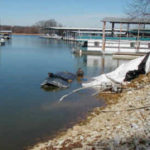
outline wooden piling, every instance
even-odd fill
[[[118,52],[120,52],[120,42],[121,38],[122,26],[122,22],[120,25],[120,30],[119,39],[118,48]]]
[[[105,31],[106,25],[106,21],[104,21],[103,24],[103,33],[102,46],[102,50],[105,51],[105,41],[106,43],[105,38]]]
[[[138,31],[137,40],[136,44],[137,52],[139,51],[140,43],[140,39],[139,41],[140,35],[140,22],[138,25]]]

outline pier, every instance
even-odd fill
[[[85,41],[80,48],[78,48],[77,52],[79,52],[83,54],[99,54],[101,53],[107,55],[109,54],[114,55],[114,58],[123,58],[132,59],[145,54],[150,51],[150,27],[149,29],[150,24],[150,20],[146,19],[139,19],[119,18],[113,18],[107,17],[102,20],[103,24],[103,29],[99,32],[100,36],[97,38],[90,38],[86,40]],[[111,27],[108,31],[106,24],[107,25],[109,23]],[[120,28],[119,30],[118,28],[119,26]]]
[[[50,35],[55,34],[59,34],[62,38],[63,40],[70,41],[85,41],[89,39],[98,38],[98,39],[102,36],[103,32],[103,29],[99,28],[84,28],[68,27],[50,27],[48,28],[44,28],[42,29],[45,34],[49,34]],[[109,34],[111,31],[111,29],[105,29],[105,32]],[[120,30],[119,29],[115,29],[114,31],[117,35],[118,34]],[[123,31],[124,35],[127,30],[126,29],[122,29],[122,33]]]
[[[137,52],[139,48],[138,42],[140,42],[140,38],[146,38],[144,37],[149,38],[146,40],[150,41],[150,30],[146,30],[146,26],[150,26],[150,19],[139,19],[123,18],[107,17],[102,20],[103,24],[103,51],[105,51],[105,43],[106,45],[105,39],[106,41],[105,37],[106,33],[105,34],[106,23],[110,23],[111,25],[111,37],[115,37],[114,30],[115,32],[115,25],[118,24],[120,25],[120,35],[119,37],[121,41],[121,33],[123,32],[122,30],[122,26],[125,25],[127,26],[126,32],[126,36],[127,38],[132,37],[136,37],[136,42],[137,40],[136,44],[138,45],[137,48]],[[138,25],[138,29],[135,30],[131,30],[130,30],[131,25]],[[134,35],[133,32],[133,31],[134,31]],[[148,48],[150,48],[149,46]]]
[[[44,33],[48,35],[47,38],[57,39],[61,39],[65,41],[72,41],[77,43],[76,47],[74,49],[74,53],[81,55],[105,55],[115,55],[112,57],[117,58],[134,58],[143,55],[148,52],[150,51],[150,20],[148,19],[139,19],[121,18],[117,18],[107,17],[101,20],[103,24],[102,28],[87,28],[65,27],[52,27],[44,28],[42,29]],[[109,29],[107,26],[109,23]],[[56,36],[51,36],[54,35]]]
[[[12,31],[10,30],[0,30],[0,37],[6,39],[11,39],[12,33]]]

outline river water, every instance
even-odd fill
[[[52,72],[67,71],[75,73],[79,67],[83,69],[85,74],[85,78],[89,78],[104,73],[111,71],[125,61],[112,60],[111,55],[104,58],[100,56],[76,56],[72,54],[72,47],[74,47],[74,43],[69,43],[59,40],[42,39],[37,36],[29,36],[15,35],[11,40],[7,41],[5,46],[0,47],[0,150],[21,150],[26,147],[48,138],[56,134],[57,132],[70,126],[80,119],[84,117],[87,112],[92,110],[95,107],[104,105],[103,101],[91,96],[92,91],[85,90],[67,97],[62,103],[58,103],[60,97],[68,93],[77,88],[81,87],[81,82],[75,80],[68,89],[52,91],[46,91],[40,88],[40,85],[47,76],[47,72]]]

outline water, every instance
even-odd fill
[[[0,118],[0,149],[5,150],[20,150],[27,146],[34,144],[38,141],[45,139],[56,134],[60,130],[68,127],[79,119],[85,116],[86,113],[94,108],[94,107],[104,105],[104,102],[96,99],[96,98],[91,96],[91,91],[82,91],[66,98],[62,103],[58,103],[59,98],[64,95],[77,88],[81,87],[81,82],[74,81],[69,89],[54,91],[45,91],[39,87],[40,85],[47,76],[48,71],[49,72],[67,71],[75,73],[80,66],[83,69],[86,77],[90,77],[98,75],[104,72],[109,72],[118,66],[121,62],[112,60],[111,56],[106,57],[105,59],[100,56],[85,56],[79,57],[75,56],[71,53],[71,49],[74,45],[70,43],[66,43],[63,41],[58,41],[45,39],[41,39],[37,36],[17,36],[13,36],[12,40],[8,41],[4,47],[0,47]]]

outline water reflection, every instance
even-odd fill
[[[2,51],[1,53],[2,50],[0,45],[0,65],[1,67],[2,59]]]
[[[70,123],[78,120],[78,118],[84,116],[84,114],[91,110],[95,107],[103,105],[103,102],[97,100],[89,95],[88,96],[89,91],[82,91],[78,93],[72,95],[65,99],[62,103],[58,103],[60,97],[64,95],[77,88],[81,87],[81,83],[76,81],[72,82],[70,88],[62,90],[54,91],[47,91],[47,92],[40,88],[40,85],[47,76],[47,72],[55,72],[66,71],[70,72],[75,73],[79,67],[84,67],[82,68],[88,72],[85,72],[86,76],[90,76],[88,73],[89,68],[85,62],[85,60],[79,57],[76,57],[72,54],[71,47],[75,45],[70,43],[66,43],[63,41],[59,41],[52,40],[42,39],[37,36],[17,36],[13,36],[11,41],[6,43],[5,47],[0,47],[0,107],[0,149],[13,150],[20,150],[24,147],[36,143],[36,139],[39,138],[48,137],[54,135],[55,133],[69,125]],[[91,73],[91,77],[92,76],[96,75]]]
[[[82,68],[85,68],[86,75],[90,76],[88,77],[96,76],[101,74],[110,72],[112,71],[119,66],[124,63],[128,62],[128,60],[124,60],[114,59],[113,60],[112,55],[101,56],[87,55],[82,55],[84,56],[79,57],[81,56],[76,56],[77,58],[77,69],[80,66],[82,66]],[[86,65],[86,69],[85,67]]]
[[[113,60],[111,56],[101,57],[103,56],[84,56],[78,57],[72,54],[73,43],[69,43],[59,40],[42,39],[37,36],[13,36],[11,40],[5,44],[7,45],[0,48],[0,112],[0,149],[13,150],[20,150],[24,147],[36,143],[36,138],[50,137],[60,130],[63,129],[71,123],[76,121],[86,113],[95,107],[104,105],[104,102],[96,99],[90,95],[94,91],[84,90],[67,97],[62,103],[59,103],[60,97],[71,92],[73,90],[81,87],[81,81],[74,80],[68,89],[65,89],[53,91],[46,91],[40,88],[40,85],[47,76],[48,71],[49,72],[57,73],[55,72],[66,71],[76,73],[77,69],[80,68],[84,69],[85,78],[99,75],[104,72],[106,73],[111,71],[124,61]]]

